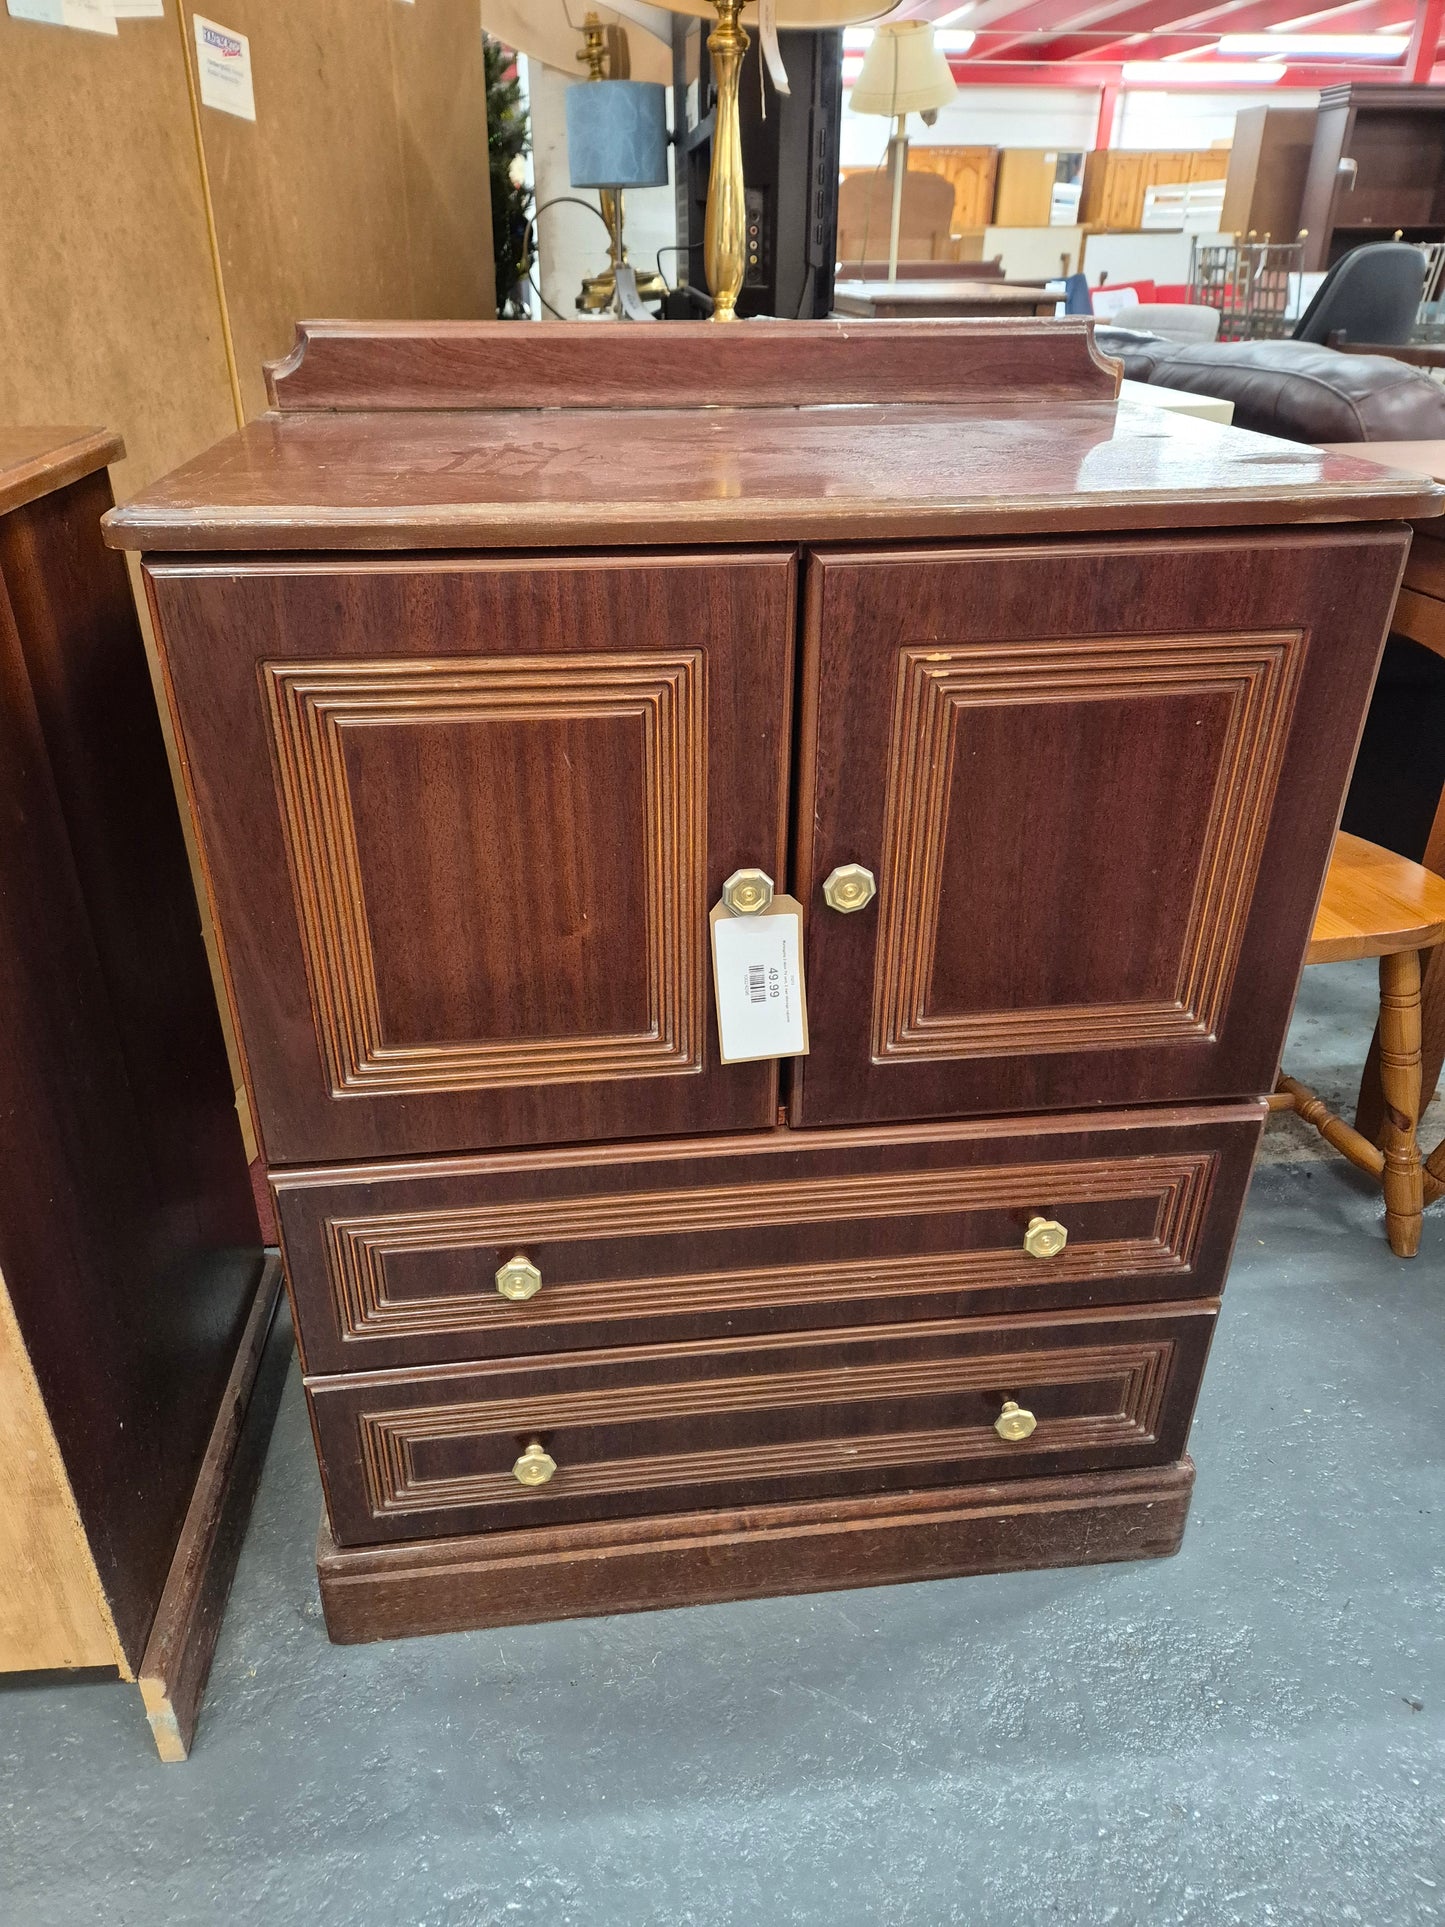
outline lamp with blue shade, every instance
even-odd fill
[[[618,302],[618,269],[625,268],[629,305],[634,284],[640,300],[661,299],[667,292],[666,283],[658,273],[638,277],[627,262],[623,230],[623,190],[630,187],[666,186],[668,179],[665,87],[657,83],[603,77],[607,59],[606,41],[596,14],[588,13],[584,27],[584,46],[578,57],[589,66],[589,79],[567,89],[566,108],[570,181],[574,188],[596,188],[609,236],[609,266],[603,274],[586,278],[576,306],[587,313],[611,308]]]

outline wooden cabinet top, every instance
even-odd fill
[[[120,437],[107,430],[66,426],[10,427],[0,427],[0,513],[7,513],[122,458],[125,447]]]
[[[310,324],[290,357],[267,371],[273,410],[106,518],[113,545],[152,551],[481,548],[963,537],[1000,534],[1418,518],[1440,513],[1445,494],[1424,478],[1197,420],[1115,408],[1120,369],[1095,351],[1087,321],[945,321],[706,324]]]

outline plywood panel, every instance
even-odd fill
[[[103,424],[123,434],[129,457],[113,471],[117,492],[123,498],[235,427],[174,0],[166,0],[167,18],[124,22],[115,38],[19,21],[0,10],[0,127],[4,128],[5,191],[0,196],[0,419],[21,423],[70,422]]]
[[[209,0],[206,13],[250,40],[257,118],[254,123],[202,106],[201,125],[222,273],[245,412],[251,417],[265,409],[261,363],[286,353],[300,318],[471,318],[483,315],[491,246],[488,203],[478,183],[486,168],[485,97],[478,16],[458,0],[402,9],[394,0],[313,0],[304,8],[279,0]]]
[[[44,1405],[27,1358],[4,1282],[0,1280],[0,1513],[0,1673],[58,1668],[125,1666]]]
[[[400,5],[390,0],[396,104],[411,246],[415,318],[492,318],[496,309],[492,245],[484,64],[476,0],[427,0],[421,5]]]

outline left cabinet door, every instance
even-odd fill
[[[669,559],[152,562],[146,569],[259,1130],[271,1164],[769,1126],[777,1113],[777,1064],[719,1064],[706,916],[732,869],[756,864],[783,879],[795,568],[790,552]]]

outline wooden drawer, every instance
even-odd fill
[[[759,1338],[575,1354],[565,1358],[318,1381],[308,1385],[335,1537],[343,1545],[675,1511],[936,1486],[1013,1476],[1103,1470],[1173,1461],[1183,1450],[1217,1305],[1212,1301],[1111,1313],[936,1321],[781,1340]],[[558,1468],[545,1486],[522,1484],[512,1468],[534,1440]],[[1009,1398],[1033,1413],[1038,1426],[1026,1440],[1005,1441],[994,1427]]]
[[[1192,1110],[812,1133],[781,1131],[741,1138],[277,1174],[273,1180],[307,1371],[321,1374],[620,1345],[1218,1294],[1264,1111],[1258,1104]],[[1070,1235],[1063,1253],[1039,1260],[1022,1249],[1027,1222],[1035,1213],[1059,1219]],[[541,1290],[521,1303],[498,1295],[496,1271],[521,1253],[542,1273]]]

